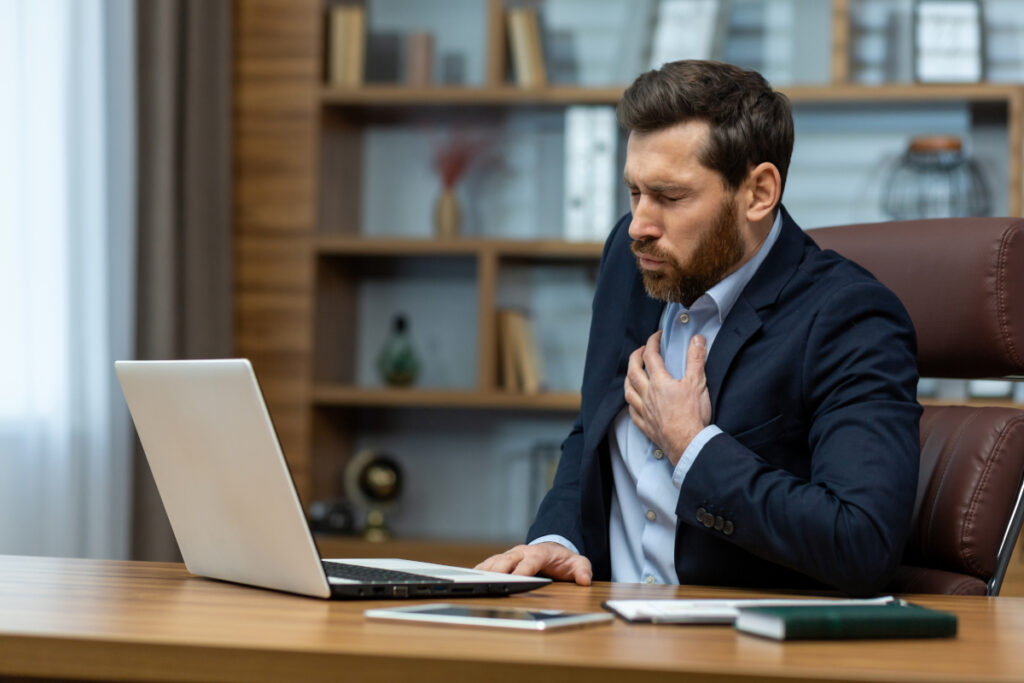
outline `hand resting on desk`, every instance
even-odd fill
[[[546,542],[533,545],[518,545],[502,553],[494,555],[477,565],[475,569],[528,576],[543,575],[556,580],[573,581],[580,585],[590,586],[592,578],[592,568],[589,559],[573,552],[560,544],[552,542]]]

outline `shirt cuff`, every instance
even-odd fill
[[[545,542],[555,542],[567,548],[576,554],[580,554],[575,545],[567,539],[559,535],[553,534],[540,537],[529,542],[528,545],[533,545]]]
[[[705,445],[713,438],[718,435],[724,432],[715,425],[709,425],[699,432],[684,451],[672,474],[672,481],[676,488],[681,488],[683,482],[693,464]]]

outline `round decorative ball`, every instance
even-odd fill
[[[402,484],[402,472],[398,463],[389,457],[383,456],[377,456],[365,463],[359,472],[357,478],[359,489],[367,499],[379,503],[389,502],[395,500],[401,492]]]

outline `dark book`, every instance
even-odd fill
[[[736,630],[778,640],[851,639],[880,638],[926,638],[955,636],[957,631],[957,619],[955,615],[914,605],[893,603],[882,605],[827,605],[741,608],[734,623]]]
[[[402,42],[403,38],[401,34],[393,32],[372,32],[367,35],[366,56],[366,83],[398,83],[401,77]]]

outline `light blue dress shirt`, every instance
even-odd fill
[[[673,469],[669,458],[631,421],[627,406],[616,417],[608,435],[614,482],[609,526],[612,580],[619,582],[678,583],[674,562],[675,531],[677,522],[675,508],[679,489],[688,471],[706,443],[722,431],[716,425],[709,425],[693,439]],[[670,374],[678,379],[685,374],[687,352],[690,341],[696,333],[706,337],[709,354],[722,324],[742,291],[766,257],[781,231],[781,211],[762,246],[752,258],[701,296],[688,308],[678,303],[666,304],[658,326],[662,333],[660,352]],[[554,541],[578,552],[572,543],[557,534],[536,538],[531,543]]]

